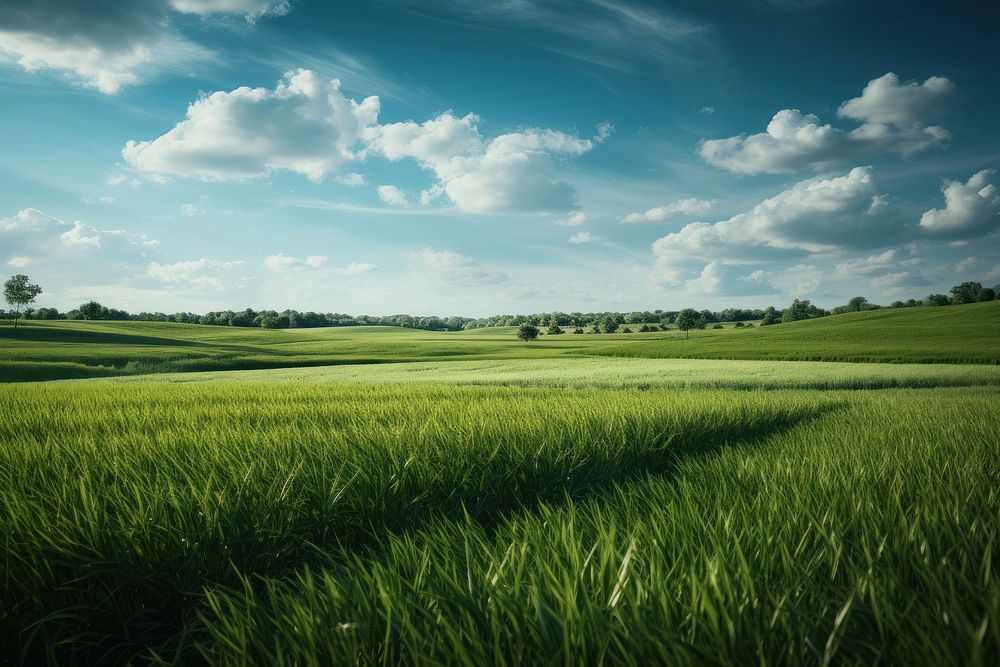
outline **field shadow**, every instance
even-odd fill
[[[234,514],[219,531],[220,544],[208,551],[226,555],[222,560],[185,562],[183,553],[141,562],[122,561],[111,554],[92,554],[84,560],[66,560],[67,554],[56,551],[48,559],[64,589],[51,592],[47,607],[28,611],[27,607],[8,617],[6,630],[0,631],[0,649],[6,642],[21,646],[16,654],[25,662],[126,664],[154,654],[191,657],[187,643],[198,630],[197,618],[204,605],[204,589],[239,588],[249,581],[254,588],[265,585],[267,578],[292,578],[307,565],[345,572],[361,559],[376,563],[390,558],[392,536],[414,535],[435,524],[476,522],[490,537],[511,520],[534,513],[543,505],[548,508],[610,496],[622,485],[648,478],[672,479],[685,461],[714,456],[728,447],[751,447],[843,407],[836,402],[824,405],[770,410],[750,421],[723,419],[712,422],[693,420],[653,438],[639,439],[648,429],[585,428],[596,440],[592,443],[579,443],[579,430],[539,454],[530,447],[510,447],[491,454],[485,463],[470,456],[464,465],[443,465],[441,473],[428,479],[428,467],[411,476],[393,474],[392,493],[375,483],[366,489],[346,489],[345,502],[325,514],[304,508],[285,527],[270,536]],[[588,456],[567,456],[568,450],[587,446]],[[184,571],[198,568],[197,586]]]

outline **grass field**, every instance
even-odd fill
[[[32,321],[17,329],[0,326],[0,377],[7,381],[97,377],[167,372],[256,369],[396,362],[560,358],[568,356],[607,356],[649,358],[702,358],[819,361],[1000,364],[1000,301],[941,308],[917,308],[863,312],[761,328],[694,331],[688,341],[679,330],[651,333],[545,336],[530,345],[517,341],[512,327],[445,333],[382,327],[270,330],[143,322]]]
[[[995,341],[985,339],[998,310],[964,306],[912,310],[867,322],[868,314],[755,330],[703,331],[684,341],[673,332],[627,336],[554,336],[526,346],[497,331],[450,334],[389,330],[262,331],[132,323],[62,323],[4,333],[4,380],[65,376],[53,364],[103,365],[121,377],[0,384],[0,654],[12,662],[67,664],[147,663],[274,664],[872,664],[991,665],[1000,653],[1000,521],[1000,368]],[[751,359],[651,358],[677,350],[714,355],[725,342]],[[814,354],[825,336],[832,361],[776,361],[752,356]],[[951,342],[925,320],[950,310]],[[173,372],[194,351],[208,372]],[[856,363],[872,356],[924,363]]]

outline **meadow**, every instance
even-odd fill
[[[219,370],[238,370],[400,362],[556,358],[594,356],[649,358],[691,358],[866,362],[997,364],[1000,356],[1000,301],[959,306],[897,309],[862,312],[751,329],[708,329],[691,332],[689,340],[681,330],[640,333],[547,335],[530,344],[520,342],[511,327],[454,332],[435,332],[389,327],[354,327],[272,330],[149,322],[30,321],[18,328],[0,326],[0,380],[22,381]]]
[[[36,365],[91,362],[103,355],[139,355],[147,365],[185,349],[247,346],[268,360],[311,355],[340,362],[287,364],[285,368],[124,375],[110,378],[0,384],[0,655],[31,663],[388,664],[868,664],[989,665],[1000,655],[1000,576],[997,571],[1000,504],[1000,364],[993,339],[975,346],[926,330],[925,323],[837,317],[857,343],[857,353],[913,363],[847,363],[835,334],[828,361],[774,361],[749,342],[746,360],[659,358],[680,347],[752,341],[780,335],[785,355],[814,355],[816,332],[804,327],[695,332],[689,342],[673,333],[553,337],[526,346],[502,332],[320,331],[269,332],[126,323],[60,323],[5,349],[4,364],[19,364],[22,381]],[[982,342],[998,310],[952,306],[951,334]],[[114,335],[155,338],[123,351]],[[886,338],[894,328],[925,333]],[[800,351],[788,331],[802,331]],[[911,309],[918,321],[933,309]]]

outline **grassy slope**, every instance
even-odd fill
[[[545,336],[533,344],[520,343],[509,328],[446,333],[375,327],[274,331],[160,323],[116,322],[33,322],[21,328],[0,327],[0,378],[7,380],[35,380],[158,372],[272,368],[325,365],[470,359],[539,359],[573,355],[647,357],[909,362],[999,363],[1000,355],[1000,302],[961,306],[874,311],[748,330],[731,329],[696,331],[688,341],[678,331],[638,334]]]
[[[152,653],[186,662],[335,664],[352,655],[361,663],[574,664],[618,663],[719,664],[984,664],[1000,651],[1000,577],[997,532],[1000,425],[997,388],[951,388],[924,390],[735,392],[722,390],[648,391],[505,387],[362,386],[301,383],[98,381],[0,386],[0,654],[40,659],[47,646],[57,663],[113,662]]]
[[[608,346],[593,349],[591,353],[614,356],[799,360],[913,362],[1000,363],[1000,301],[986,303],[934,308],[890,309],[848,314],[743,331],[698,331],[688,341],[675,336],[658,340],[644,340],[628,346]]]
[[[146,375],[117,378],[119,382],[157,383],[224,382],[237,380],[243,383],[423,384],[497,386],[636,388],[719,388],[742,389],[814,388],[819,389],[874,389],[898,387],[1000,386],[1000,365],[910,364],[693,359],[653,359],[561,356],[547,359],[460,360],[235,371],[219,371]]]

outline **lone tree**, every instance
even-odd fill
[[[526,342],[529,342],[536,339],[539,334],[539,329],[531,324],[522,324],[518,330],[518,338]]]
[[[30,283],[27,275],[21,274],[16,274],[6,281],[4,288],[4,296],[7,303],[15,307],[14,329],[16,329],[20,315],[20,311],[23,306],[34,302],[36,297],[42,293],[42,288],[35,284]]]
[[[676,318],[675,323],[679,329],[684,331],[686,338],[689,338],[689,333],[690,329],[694,329],[703,328],[704,324],[702,314],[691,308],[687,308],[680,311]]]

